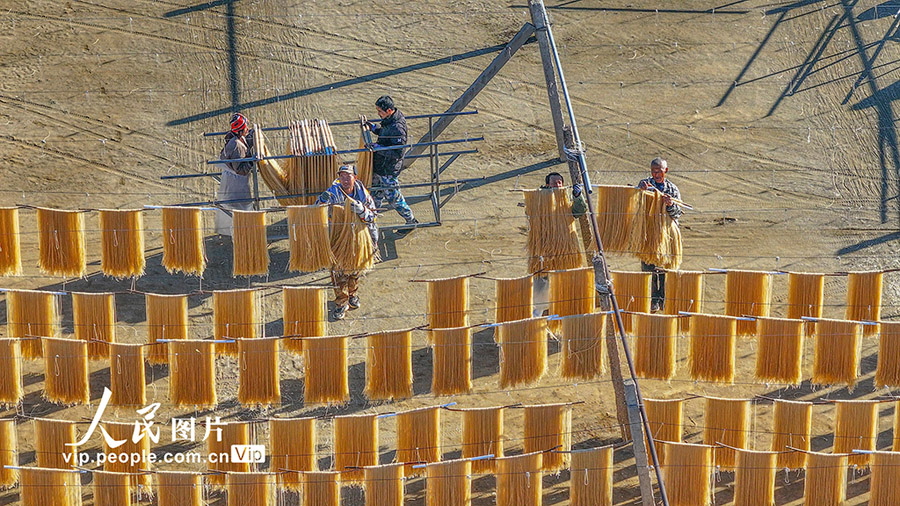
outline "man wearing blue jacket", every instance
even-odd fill
[[[418,223],[400,190],[399,175],[403,168],[404,148],[377,150],[373,155],[373,166],[372,195],[377,209],[386,201],[389,207],[394,207],[400,216],[404,218],[409,231]],[[405,117],[395,106],[394,102],[390,96],[384,94],[376,102],[376,111],[381,119],[380,127],[370,123],[371,130],[378,136],[376,143],[376,147],[402,146],[407,143],[407,126]]]

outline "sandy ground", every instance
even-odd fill
[[[572,0],[550,4],[554,27],[594,183],[625,184],[643,178],[650,158],[665,155],[685,199],[697,209],[684,217],[685,269],[752,268],[826,272],[897,267],[898,184],[900,161],[893,101],[897,98],[897,4],[851,0],[643,2]],[[4,1],[0,29],[0,143],[5,166],[0,175],[0,205],[28,204],[66,208],[124,208],[212,200],[217,185],[210,179],[159,180],[159,176],[203,171],[221,146],[201,133],[225,128],[231,108],[239,108],[255,122],[274,127],[295,118],[324,117],[334,122],[374,113],[372,102],[390,92],[407,115],[442,111],[470,84],[506,41],[528,20],[524,2],[458,1],[301,2],[229,0],[200,3],[140,0]],[[424,324],[425,286],[407,280],[482,272],[499,277],[525,274],[524,246],[526,223],[513,187],[538,187],[556,155],[537,45],[526,45],[471,105],[480,114],[456,120],[444,137],[485,136],[477,155],[462,156],[446,173],[449,178],[486,177],[468,186],[443,208],[443,226],[384,241],[384,259],[361,286],[362,308],[328,330],[337,334]],[[611,385],[607,380],[575,385],[558,380],[558,353],[552,355],[549,376],[536,385],[507,392],[497,388],[498,354],[488,330],[476,333],[475,393],[450,399],[465,407],[575,400],[573,439],[579,448],[618,441]],[[363,397],[364,365],[361,345],[351,350],[351,403],[335,408],[302,405],[302,360],[282,354],[283,406],[263,411],[242,409],[236,404],[237,364],[228,358],[218,362],[220,407],[213,413],[227,419],[391,411],[446,402],[430,395],[430,356],[423,333],[415,335],[415,398],[388,405],[372,405]],[[269,278],[232,279],[230,245],[212,237],[212,215],[207,216],[209,267],[203,279],[169,275],[160,266],[159,216],[147,212],[148,274],[135,283],[136,290],[165,293],[325,282],[323,273],[299,276],[286,272],[286,242],[273,242]],[[90,276],[64,283],[38,272],[34,212],[22,211],[26,275],[2,280],[4,287],[116,292],[120,339],[142,343],[146,330],[143,296],[124,293],[131,284],[100,276],[96,213],[88,213]],[[641,381],[646,397],[665,398],[696,394],[742,397],[758,394],[804,400],[872,397],[890,392],[874,391],[875,342],[865,342],[862,379],[856,388],[784,388],[752,382],[754,342],[740,342],[740,378],[732,387],[693,383],[683,370],[673,382]],[[26,365],[24,414],[77,420],[92,417],[93,407],[62,408],[42,401],[43,370],[33,363]],[[635,504],[637,480],[629,449],[616,457],[615,504]],[[190,296],[192,336],[211,336],[211,297],[206,293]],[[472,280],[472,322],[492,319],[493,283]],[[147,395],[163,404],[157,420],[186,414],[167,405],[167,368],[153,368]],[[802,504],[803,473],[778,472],[777,504]],[[814,449],[828,451],[832,444],[833,406],[815,406]],[[762,403],[753,408],[753,448],[767,449],[772,408]],[[568,504],[569,476],[545,476],[544,504]],[[826,316],[842,317],[846,278],[828,278]],[[267,335],[281,333],[280,296],[270,288],[263,300]],[[459,413],[447,413],[444,425],[445,456],[459,455]],[[687,402],[685,440],[700,441],[703,402]],[[704,310],[721,312],[725,276],[709,276]],[[868,472],[850,473],[849,504],[867,503]],[[510,452],[521,448],[521,412],[511,411],[505,428]],[[474,504],[493,504],[494,478],[482,477],[474,481]],[[898,285],[892,273],[886,277],[884,317],[897,316]],[[893,405],[882,405],[878,448],[890,448]],[[20,424],[21,464],[33,464],[30,422]],[[92,387],[96,399],[109,377],[108,363],[92,363]],[[720,474],[715,504],[729,503],[734,485],[731,473]],[[394,421],[384,420],[381,461],[392,460]],[[351,127],[335,127],[339,147],[355,149],[358,138]],[[405,183],[427,181],[427,165],[421,160],[402,176]],[[406,484],[409,504],[424,504],[423,479]],[[330,423],[320,424],[322,465],[329,465]],[[782,315],[788,287],[783,276],[777,280],[774,312]],[[284,215],[272,212],[270,236],[284,232]],[[345,504],[363,504],[360,490],[344,488]],[[634,270],[633,258],[612,257],[613,269]],[[413,198],[421,222],[431,216],[429,203]],[[19,504],[17,490],[0,494],[0,504]],[[71,305],[63,306],[64,332],[71,332]],[[411,139],[425,133],[425,122],[411,122]],[[388,211],[381,223],[397,223],[397,215]],[[679,348],[680,365],[686,364],[686,344]]]

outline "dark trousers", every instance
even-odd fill
[[[655,265],[645,263],[641,261],[641,270],[645,272],[652,272],[651,277],[651,305],[657,305],[661,308],[664,304],[665,292],[665,271],[659,271]]]

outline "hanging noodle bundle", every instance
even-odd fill
[[[664,314],[677,315],[681,312],[687,312],[698,313],[702,312],[703,284],[703,271],[675,271],[666,273],[664,308]],[[690,332],[691,318],[681,318],[679,322],[679,331],[686,334]]]
[[[797,319],[765,318],[757,318],[758,349],[756,359],[756,377],[759,381],[792,384],[799,384],[802,380],[802,364],[804,321]]]
[[[848,278],[846,315],[844,319],[856,321],[879,321],[881,317],[881,312],[883,277],[883,272],[850,272]],[[863,329],[863,335],[867,337],[879,333],[878,325],[866,325]]]
[[[471,363],[472,347],[472,330],[468,327],[437,329],[431,331],[431,339],[433,347],[433,359],[432,392],[435,396],[452,395],[469,392],[472,388],[472,367]]]
[[[560,270],[577,268],[583,266],[583,258],[572,211],[572,203],[565,189],[538,189],[524,192],[526,214],[529,219],[527,246],[527,252],[529,259],[529,273],[535,273],[541,271]]]
[[[304,400],[305,404],[320,403],[333,403],[346,402],[349,398],[347,343],[349,338],[345,336],[333,336],[329,337],[319,337],[304,339],[304,361],[306,365]]]
[[[214,343],[208,340],[180,340],[176,342],[169,343],[169,395],[171,403],[177,407],[214,407],[217,403]]]
[[[20,469],[20,486],[21,492],[20,497],[22,506],[81,506],[81,484],[77,473],[69,470],[50,469],[30,467]]]
[[[162,264],[169,273],[180,271],[186,274],[201,276],[206,266],[203,238],[201,208],[192,207],[162,207],[163,251]]]
[[[524,407],[524,439],[523,444],[525,453],[538,452],[548,452],[543,455],[542,464],[542,471],[553,472],[558,471],[568,466],[571,446],[571,406],[567,404],[547,404],[543,405],[528,406]]]
[[[695,380],[706,380],[720,382],[732,382],[734,377],[736,334],[736,320],[732,317],[712,315],[692,315],[689,359],[691,378]]]
[[[101,236],[101,269],[105,275],[119,279],[129,277],[138,277],[143,276],[146,264],[144,246],[143,214],[141,210],[100,210],[99,217]]]
[[[669,270],[677,270],[680,266],[682,259],[682,237],[680,229],[676,221],[668,214],[664,200],[665,194],[655,190],[640,192],[640,204],[637,208],[631,231],[631,249],[642,262]]]
[[[349,198],[343,206],[332,205],[330,243],[334,258],[333,270],[340,272],[359,273],[371,270],[375,263],[377,256],[377,252],[366,224],[352,211]]]
[[[132,506],[131,496],[130,475],[125,473],[98,471],[92,471],[94,498],[94,506]]]
[[[357,170],[357,178],[366,188],[370,188],[372,186],[373,164],[374,152],[366,149],[365,140],[361,135],[359,146],[360,151],[357,154],[357,160],[356,164]]]
[[[605,370],[604,349],[604,341],[606,337],[607,316],[603,313],[590,314],[570,317],[562,319],[560,332],[561,346],[561,374],[563,378],[572,379],[592,379],[602,374]]]
[[[104,359],[109,357],[109,343],[116,343],[116,331],[115,298],[113,293],[72,293],[72,297],[75,338],[88,342],[87,351],[90,359]]]
[[[216,340],[228,340],[244,338],[256,338],[262,335],[260,292],[256,289],[238,289],[234,290],[213,291],[214,336]],[[236,356],[238,351],[237,343],[218,343],[216,347],[216,352],[225,355]]]
[[[451,278],[430,280],[427,282],[428,318],[429,327],[433,329],[463,327],[468,325],[468,275]]]
[[[892,452],[875,452],[872,457],[869,506],[894,506],[900,503],[900,453]]]
[[[878,432],[878,401],[851,400],[836,401],[837,410],[835,426],[833,453],[850,453],[857,449],[872,451],[876,450],[876,443]],[[851,454],[848,459],[849,464],[855,466],[864,466],[869,464],[869,453]]]
[[[642,192],[634,187],[628,186],[600,185],[593,189],[597,194],[597,224],[604,251],[610,253],[631,253],[631,233],[637,210],[641,204]]]
[[[806,470],[804,494],[805,498],[804,506],[840,506],[844,504],[846,493],[847,456],[813,452],[808,454],[808,462]]]
[[[774,419],[771,451],[780,452],[777,457],[777,466],[781,468],[798,469],[805,468],[807,463],[807,455],[806,451],[810,451],[812,412],[812,403],[781,400],[776,400],[774,404]],[[787,451],[789,446],[804,451]]]
[[[367,337],[366,384],[365,393],[371,399],[384,400],[408,398],[412,396],[412,355],[411,330],[382,332],[371,334]]]
[[[261,129],[254,129],[254,140],[257,153],[263,157],[257,163],[257,169],[264,182],[276,196],[278,201],[282,205],[289,205],[292,199],[283,197],[291,193],[288,188],[287,175],[285,171],[277,161],[273,159],[265,159],[272,157],[272,153],[268,149],[264,135]]]
[[[18,212],[18,208],[0,208],[0,275],[17,275],[22,273]]]
[[[469,506],[471,502],[471,488],[468,476],[472,473],[472,465],[475,463],[465,459],[458,459],[443,462],[428,464],[426,468],[426,506]]]
[[[145,374],[143,350],[143,344],[110,344],[110,389],[112,393],[110,404],[114,406],[138,406],[138,410],[146,405],[145,383]]]
[[[892,451],[900,451],[900,400],[894,404],[895,412],[893,428],[893,438]]]
[[[592,267],[549,272],[549,313],[561,317],[593,313],[595,308],[594,272]]]
[[[300,472],[317,470],[316,449],[316,434],[315,417],[292,419],[269,419],[269,440],[270,470],[281,473],[277,475],[279,487],[299,491],[301,487],[301,477]],[[288,469],[293,472],[281,472]]]
[[[316,196],[328,188],[334,179],[339,163],[331,130],[326,121],[317,119],[305,119],[291,122],[289,129],[290,137],[288,148],[288,154],[297,156],[286,159],[284,168],[286,185],[289,195],[308,195],[280,200],[283,204],[308,204],[315,201]]]
[[[40,338],[43,345],[45,383],[43,397],[49,401],[65,405],[84,404],[90,404],[89,371],[86,342],[77,339],[51,338]]]
[[[187,472],[156,471],[157,487],[157,506],[201,506],[203,497],[203,487],[201,481],[201,474],[197,473]]]
[[[387,464],[385,465],[366,467],[364,471],[364,487],[366,504],[385,506],[402,506],[404,502],[404,470],[402,464]],[[342,480],[346,480],[346,472],[342,476]]]
[[[710,506],[712,502],[712,473],[714,468],[712,463],[713,447],[707,445],[680,443],[662,443],[666,448],[666,462],[662,465],[668,498],[671,506]]]
[[[279,337],[271,338],[262,337],[253,339],[238,339],[239,381],[238,400],[242,406],[270,406],[278,404],[281,400],[279,366]]]
[[[521,455],[499,458],[496,482],[496,506],[540,506],[542,498],[542,453],[536,452]]]
[[[378,464],[378,420],[377,415],[371,414],[340,416],[334,418],[334,469],[343,472],[342,481],[352,483],[358,483],[364,478],[362,468],[368,466],[374,466]],[[361,468],[359,469],[349,470],[349,468]]]
[[[496,312],[495,321],[499,323],[524,319],[532,317],[533,297],[533,277],[530,275],[518,278],[496,279]]]
[[[670,380],[675,376],[676,362],[676,341],[678,316],[649,314],[642,313],[632,315],[633,328],[636,337],[635,368],[637,375],[642,378],[649,378],[665,380]]]
[[[16,424],[15,419],[2,419],[0,422],[0,487],[11,487],[17,482],[18,478],[17,470],[6,466],[18,467],[17,437]]]
[[[623,311],[649,313],[651,308],[651,272],[634,272],[612,271],[611,276],[619,308]],[[628,334],[632,333],[632,319],[630,314],[621,314],[625,332]]]
[[[703,443],[714,446],[720,443],[734,448],[747,449],[747,429],[749,428],[750,400],[736,399],[707,398],[703,437]],[[714,459],[716,465],[726,470],[734,469],[735,463],[735,450],[727,448],[716,448]]]
[[[330,471],[320,471],[303,473],[302,500],[301,504],[308,506],[339,506],[341,497],[340,490],[340,481],[341,473]]]
[[[270,506],[276,504],[276,491],[275,487],[276,475],[272,473],[262,472],[230,472],[225,476],[228,504],[254,506]]]
[[[489,408],[472,408],[463,410],[463,431],[462,458],[469,459],[485,455],[494,455],[493,459],[478,460],[472,462],[472,471],[476,473],[487,473],[496,471],[496,459],[504,456],[503,439],[503,407],[491,407]]]
[[[53,337],[59,334],[59,313],[55,293],[29,290],[8,290],[6,294],[7,310],[7,336],[14,338],[24,338],[21,342],[21,350],[25,359],[38,359],[42,357],[42,345],[40,339],[33,339],[37,337]]]
[[[850,321],[822,319],[816,321],[816,332],[812,384],[841,384],[854,385],[859,375],[859,369],[861,338],[861,323]]]
[[[158,340],[186,339],[188,330],[188,303],[186,295],[175,295],[145,294],[147,320],[149,348],[147,358],[151,364],[163,364],[168,362],[168,345],[164,342],[158,344]]]
[[[570,506],[613,506],[613,449],[610,445],[606,447],[576,451],[572,453],[570,475]]]
[[[295,337],[320,337],[326,335],[327,310],[326,293],[324,288],[295,286],[285,287],[283,289],[283,311],[284,335]],[[294,353],[303,353],[303,339],[287,339],[284,344],[285,348]]]
[[[651,433],[655,442],[682,442],[683,415],[683,400],[660,400],[645,398],[644,404],[647,415]],[[669,446],[665,444],[656,444],[656,450],[660,464],[665,467]]]
[[[23,397],[24,393],[22,374],[22,362],[21,343],[19,339],[11,338],[0,338],[0,405],[11,406],[17,405]]]
[[[879,336],[878,355],[878,361],[875,376],[875,384],[878,389],[885,386],[894,387],[900,386],[900,322],[880,322],[881,331]]]
[[[725,314],[738,317],[743,316],[769,316],[770,312],[772,291],[772,274],[768,272],[758,271],[728,270],[726,278]],[[742,336],[752,336],[756,331],[756,321],[739,320],[737,324],[737,333]]]
[[[49,275],[69,277],[80,277],[84,275],[86,268],[86,258],[84,234],[84,219],[81,211],[72,211],[37,208],[37,219],[39,231],[39,264],[41,271]]]
[[[328,228],[328,207],[320,205],[312,205],[308,206],[290,206],[286,208],[287,213],[290,257],[289,266],[289,271],[314,272],[321,269],[330,267],[334,261]]]
[[[816,273],[789,273],[789,280],[787,318],[792,319],[799,319],[803,317],[821,318],[824,298],[824,274]],[[815,325],[812,321],[807,323],[807,334],[811,336],[814,332]]]
[[[441,461],[440,434],[440,408],[434,407],[427,407],[404,412],[397,415],[397,442],[396,463],[409,463],[420,462],[429,463]],[[412,464],[406,464],[405,473],[406,477],[422,474],[421,469],[414,469]]]
[[[547,367],[547,322],[545,318],[532,318],[510,322],[506,322],[496,327],[495,340],[500,346],[500,387],[505,388],[525,383],[535,382],[542,377]]]
[[[240,276],[264,275],[268,273],[269,267],[269,259],[267,245],[265,211],[250,211],[232,210],[233,224],[233,276]]]
[[[219,455],[217,459],[207,459],[208,471],[218,471],[219,473],[212,473],[207,476],[208,483],[217,488],[225,487],[226,483],[225,475],[220,473],[243,473],[251,472],[250,462],[235,462],[230,459],[231,447],[235,445],[245,445],[250,444],[250,422],[232,422],[230,423],[222,423],[213,428],[207,427],[210,433],[207,443],[207,455]],[[230,458],[222,458],[227,454]]]
[[[64,469],[72,469],[78,462],[78,453],[76,444],[76,422],[36,418],[34,422],[34,444],[36,465],[43,468]]]
[[[735,474],[734,501],[734,506],[775,506],[774,496],[776,472],[776,454],[772,452],[767,452],[744,450],[738,450],[737,454]]]
[[[148,492],[151,485],[151,475],[141,470],[151,470],[150,437],[148,433],[138,433],[139,440],[134,442],[134,423],[101,422],[107,435],[114,440],[123,442],[120,446],[114,447],[110,446],[108,438],[104,437],[103,446],[104,454],[107,458],[103,465],[103,470],[109,472],[130,473],[129,482],[132,487],[138,487]],[[127,459],[108,458],[113,454],[126,454],[131,456]]]

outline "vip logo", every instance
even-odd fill
[[[231,445],[231,463],[263,463],[265,459],[265,445]]]

